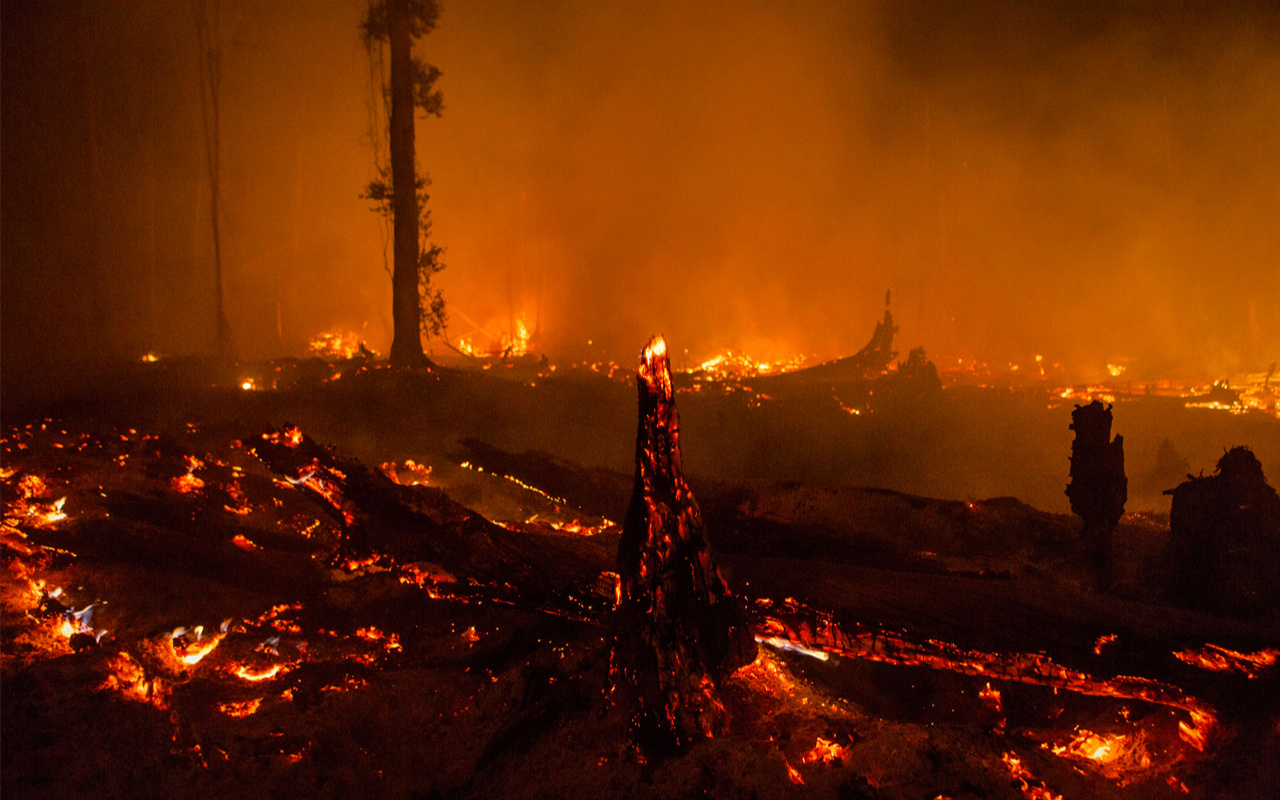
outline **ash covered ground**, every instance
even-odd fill
[[[1269,797],[1280,774],[1280,703],[1276,689],[1280,618],[1266,597],[1244,614],[1190,609],[1169,594],[1168,497],[1185,475],[1160,473],[1159,442],[1169,437],[1194,471],[1211,472],[1224,447],[1250,445],[1273,482],[1280,471],[1280,421],[1264,412],[1231,415],[1156,396],[1116,403],[1116,428],[1129,446],[1130,505],[1116,532],[1114,574],[1100,587],[1079,547],[1080,521],[1065,512],[1071,402],[1043,389],[923,388],[908,381],[703,381],[677,376],[685,464],[722,572],[747,608],[761,655],[722,686],[729,732],[667,755],[637,747],[611,679],[610,644],[618,540],[632,485],[636,387],[625,371],[548,370],[537,364],[394,372],[372,361],[287,361],[246,365],[165,359],[118,368],[110,381],[54,399],[7,401],[4,411],[3,788],[12,797],[324,796],[441,797]]]

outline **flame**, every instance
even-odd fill
[[[827,616],[820,615],[789,600],[781,610],[801,614],[798,623],[790,625],[775,617],[766,617],[758,625],[758,641],[780,640],[800,652],[811,651],[909,666],[923,666],[971,675],[1052,687],[1087,695],[1139,700],[1187,711],[1191,720],[1179,722],[1181,739],[1202,751],[1217,723],[1216,712],[1210,705],[1186,694],[1175,686],[1143,678],[1124,676],[1098,678],[1057,664],[1044,654],[1022,653],[1004,654],[965,650],[953,644],[930,639],[925,645],[909,642],[903,637],[883,632],[852,635],[845,633]]]
[[[1126,365],[1109,363],[1105,366],[1108,372],[1112,377],[1118,377],[1126,371]]]
[[[1115,634],[1106,634],[1098,637],[1094,644],[1093,650],[1096,655],[1101,655],[1103,648],[1108,645],[1115,642],[1119,637]]]
[[[993,710],[997,713],[1002,713],[1002,699],[1000,691],[992,688],[989,681],[983,689],[979,690],[979,697]]]
[[[823,737],[817,737],[814,747],[802,757],[802,761],[807,764],[821,763],[828,766],[834,761],[844,762],[847,755],[847,748]]]
[[[800,774],[789,762],[784,755],[783,759],[786,767],[788,777],[794,785],[804,785],[804,780]]]
[[[238,534],[233,537],[232,542],[239,548],[248,552],[253,552],[262,548],[241,534]]]
[[[1079,729],[1077,735],[1065,745],[1052,745],[1048,743],[1041,745],[1057,756],[1084,762],[1090,762],[1109,778],[1122,780],[1126,774],[1148,770],[1152,762],[1145,743],[1145,736],[1140,730],[1136,735],[1114,734],[1100,734],[1084,729]]]
[[[361,347],[365,344],[359,334],[353,331],[346,331],[335,329],[318,334],[309,341],[309,348],[313,356],[325,359],[351,359],[361,354]],[[364,350],[374,357],[378,355],[365,345]]]
[[[698,378],[725,382],[754,377],[787,373],[805,367],[806,356],[798,354],[781,360],[771,361],[754,358],[742,353],[736,353],[732,350],[728,350],[703,361],[695,367],[684,371]]]
[[[1183,662],[1202,669],[1221,672],[1236,671],[1245,675],[1250,679],[1256,679],[1261,672],[1267,671],[1274,666],[1280,654],[1280,649],[1265,649],[1250,653],[1244,653],[1212,644],[1207,644],[1202,648],[1176,651],[1172,654]]]
[[[241,701],[221,702],[217,704],[218,711],[228,716],[235,718],[241,718],[252,715],[258,711],[264,698],[256,698],[249,700]]]
[[[151,363],[157,362],[159,360],[159,356],[153,352],[149,352],[141,356],[141,361]]]
[[[170,649],[176,659],[188,666],[193,666],[201,661],[219,645],[225,634],[216,634],[206,639],[193,641],[188,640],[185,636],[174,637],[170,639]]]
[[[118,693],[127,700],[152,704],[161,709],[167,708],[170,689],[160,678],[148,679],[141,665],[128,654],[121,651],[115,655],[108,664],[109,672],[99,689]]]
[[[1023,796],[1028,800],[1064,800],[1063,796],[1055,793],[1044,784],[1036,780],[1033,774],[1023,766],[1019,757],[1014,752],[1007,752],[1003,754],[1002,759],[1008,768],[1012,778],[1020,783]]]
[[[206,482],[194,475],[195,471],[204,467],[204,463],[194,456],[184,456],[187,468],[187,474],[172,478],[171,485],[174,490],[183,493],[192,493],[204,487]]]
[[[397,467],[396,462],[386,462],[381,465],[381,470],[394,483],[411,486],[418,485],[428,485],[432,467],[418,464],[414,460],[409,459],[404,462],[403,467]],[[403,477],[401,473],[407,473]]]
[[[263,669],[255,670],[245,665],[240,665],[230,670],[233,675],[247,681],[256,682],[268,680],[273,678],[280,674],[283,668],[279,663]]]
[[[303,434],[299,428],[295,426],[287,426],[281,431],[262,434],[262,439],[270,443],[281,444],[290,448],[295,448],[303,443]]]

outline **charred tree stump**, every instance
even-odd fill
[[[1171,589],[1175,600],[1186,607],[1240,616],[1273,613],[1280,604],[1280,496],[1267,482],[1260,462],[1249,448],[1236,446],[1222,456],[1213,475],[1187,476],[1187,480],[1165,494],[1171,494],[1170,539],[1167,556]]]
[[[1112,409],[1096,400],[1085,406],[1077,405],[1072,413],[1073,423],[1070,427],[1075,433],[1070,460],[1070,483],[1066,491],[1073,512],[1083,519],[1082,542],[1090,559],[1099,571],[1102,584],[1109,584],[1112,558],[1112,534],[1123,513],[1127,497],[1127,481],[1124,468],[1123,436],[1117,435],[1111,440]]]
[[[738,668],[756,659],[756,647],[741,605],[734,599],[712,558],[701,514],[682,472],[677,412],[664,340],[655,336],[642,352],[637,378],[639,409],[634,487],[618,550],[620,593],[614,641],[614,662],[619,686],[632,704],[634,730],[642,744],[658,750],[679,747],[699,737],[711,737],[727,729],[728,715],[719,698],[718,683]]]

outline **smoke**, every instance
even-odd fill
[[[418,44],[419,55],[443,70],[444,117],[418,121],[418,158],[431,177],[435,241],[447,248],[441,283],[452,310],[451,336],[503,335],[521,318],[553,356],[603,355],[627,362],[652,332],[666,333],[677,367],[729,347],[762,357],[846,355],[864,344],[890,287],[903,348],[923,344],[930,354],[1028,362],[1034,353],[1087,374],[1119,356],[1134,359],[1131,373],[1219,375],[1280,360],[1280,11],[1261,3],[915,3],[519,3],[446,3],[438,29]],[[120,4],[12,2],[3,7],[3,336],[6,367],[75,353],[207,352],[213,345],[212,269],[193,18],[181,4],[136,0]],[[222,1],[224,270],[229,318],[243,357],[302,354],[311,335],[336,326],[363,331],[375,350],[390,347],[390,288],[381,223],[358,196],[372,175],[369,59],[357,35],[361,0],[285,5]]]

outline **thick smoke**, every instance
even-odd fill
[[[624,362],[653,331],[666,332],[678,366],[729,347],[766,357],[847,355],[863,343],[890,287],[903,346],[925,345],[930,354],[1028,362],[1035,353],[1089,375],[1119,356],[1134,359],[1134,372],[1207,376],[1265,368],[1280,351],[1280,14],[1265,3],[934,3],[532,4],[511,1],[446,3],[439,28],[419,44],[421,55],[444,71],[445,116],[419,122],[418,157],[431,176],[436,241],[448,248],[441,282],[452,308],[452,335],[505,334],[520,317],[554,356],[607,355]],[[6,371],[71,358],[210,351],[213,340],[212,270],[194,22],[185,4],[136,0],[117,4],[10,2],[3,9],[3,336]],[[334,326],[364,331],[373,348],[387,352],[391,315],[382,226],[358,195],[372,175],[370,61],[357,35],[360,0],[288,5],[229,0],[221,2],[224,231],[228,315],[243,357],[301,354],[311,335]]]

